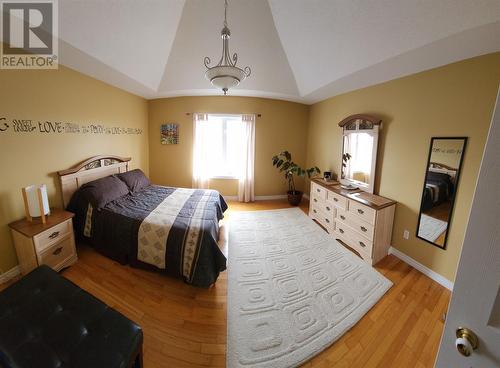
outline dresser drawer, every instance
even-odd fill
[[[336,206],[342,209],[347,210],[348,206],[348,202],[347,198],[330,191],[328,191],[327,196],[327,200],[334,204]]]
[[[349,212],[363,220],[375,226],[376,210],[352,200],[350,200],[349,203]]]
[[[59,265],[71,257],[75,255],[75,249],[73,240],[73,236],[68,236],[60,242],[54,244],[48,248],[38,255],[39,259],[39,264],[45,264],[55,269],[57,269],[58,264]]]
[[[351,246],[357,250],[362,251],[367,255],[371,255],[373,246],[373,242],[360,234],[354,229],[344,223],[340,221],[336,221],[335,229],[339,234],[346,241],[347,245]]]
[[[322,225],[330,230],[333,230],[335,221],[334,218],[334,212],[332,211],[330,212],[326,211],[318,205],[313,205],[311,208],[311,212],[312,217],[316,220]]]
[[[340,209],[337,209],[336,214],[336,220],[340,221],[346,224],[352,228],[365,237],[369,240],[373,241],[374,233],[374,226],[366,222],[356,215],[353,215],[351,212]]]
[[[72,221],[73,220],[69,219],[37,235],[33,237],[35,246],[38,252],[40,252],[49,247],[72,232]]]
[[[319,199],[326,200],[327,196],[327,190],[318,184],[312,183],[311,186],[311,197],[315,196],[315,197]]]

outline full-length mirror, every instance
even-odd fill
[[[343,145],[342,156],[341,183],[345,189],[361,189],[368,192],[373,193],[374,188],[379,126],[382,120],[372,116],[359,114],[350,116],[339,123],[343,130]]]
[[[444,249],[446,248],[446,244],[452,212],[454,206],[462,162],[467,140],[464,136],[455,138],[432,138],[428,158],[424,185],[417,228],[417,237],[422,239]]]

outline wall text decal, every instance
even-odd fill
[[[78,123],[55,121],[43,121],[24,119],[12,119],[9,124],[6,118],[0,118],[0,132],[26,133],[57,134],[82,134],[105,135],[141,135],[144,129],[116,126],[108,126],[101,123],[78,124]]]

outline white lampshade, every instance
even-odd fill
[[[50,210],[47,193],[46,184],[40,185],[32,185],[25,188],[29,212],[30,217],[39,217],[43,215],[49,215]],[[38,189],[41,189],[42,207],[41,209],[40,207],[38,195]]]

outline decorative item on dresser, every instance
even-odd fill
[[[72,221],[74,214],[66,211],[56,209],[52,209],[50,218],[48,217],[44,225],[39,219],[32,222],[23,219],[9,224],[13,239],[22,274],[25,275],[40,265],[45,264],[58,271],[73,264],[77,261],[77,256]]]
[[[374,265],[388,254],[391,243],[393,221],[396,202],[386,198],[359,190],[354,191],[342,189],[338,183],[327,184],[322,180],[312,179],[310,198],[311,203],[309,212],[309,216],[315,220],[337,239],[357,252],[367,263]]]

